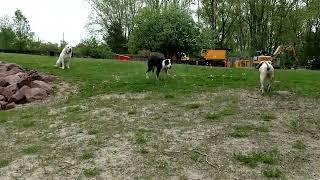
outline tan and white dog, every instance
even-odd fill
[[[257,68],[259,68],[260,76],[260,83],[261,85],[260,90],[263,95],[266,91],[270,92],[272,84],[272,83],[274,76],[274,68],[271,61],[263,61],[257,65]]]
[[[69,69],[71,67],[69,66],[72,55],[72,47],[67,45],[66,47],[65,45],[65,47],[60,54],[59,58],[56,62],[56,67],[62,67],[60,68],[65,69],[65,67]]]

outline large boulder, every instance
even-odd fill
[[[24,80],[28,78],[28,74],[26,73],[20,72],[12,75],[6,76],[4,79],[3,77],[1,81],[2,83],[0,85],[2,84],[6,84],[4,86],[8,85],[17,84]],[[2,82],[3,81],[5,82]]]
[[[2,95],[0,95],[0,101],[5,101],[7,99]]]
[[[53,82],[58,78],[56,76],[50,75],[43,75],[42,78],[43,81],[47,83]]]
[[[53,90],[52,86],[43,81],[36,80],[31,82],[31,86],[29,87],[34,88],[40,88],[45,90],[47,94],[48,94],[53,91]]]
[[[26,102],[26,94],[28,90],[29,92],[30,88],[31,87],[25,86],[24,86],[20,89],[13,95],[11,97],[9,100],[9,102],[24,103]]]
[[[6,87],[3,88],[1,94],[2,95],[6,97],[6,99],[10,99],[12,95],[16,93],[18,91],[18,87],[17,84],[14,84],[10,85]]]
[[[6,106],[8,103],[9,102],[1,101],[0,102],[0,109],[3,109],[4,110]]]
[[[32,102],[36,100],[42,100],[46,98],[47,96],[47,94],[45,90],[40,88],[29,88],[31,89],[27,90],[25,94],[27,102]]]

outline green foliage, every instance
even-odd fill
[[[108,28],[108,34],[106,38],[105,36],[105,39],[107,43],[110,47],[113,52],[116,53],[127,53],[127,40],[125,36],[123,35],[123,31],[120,23],[118,22],[112,22],[110,26]]]
[[[13,48],[13,47],[15,40],[15,34],[12,23],[8,17],[4,16],[0,21],[0,48],[3,49],[8,49]]]
[[[278,151],[274,150],[270,150],[272,151],[259,151],[248,153],[247,155],[243,154],[234,154],[234,158],[238,161],[250,167],[255,167],[259,164],[258,163],[270,164],[274,164],[278,162],[279,160],[279,155]]]
[[[15,14],[14,18],[13,19],[13,25],[16,37],[16,40],[14,44],[15,47],[20,50],[24,50],[28,49],[28,44],[29,46],[31,41],[32,42],[33,35],[31,32],[30,26],[28,21],[26,17],[23,14],[21,10],[17,9],[14,14]]]
[[[196,41],[198,30],[195,23],[189,13],[185,10],[181,8],[175,7],[169,7],[161,11],[146,8],[136,17],[135,22],[135,27],[129,39],[129,49],[131,53],[135,53],[139,50],[146,49],[163,53],[165,56],[170,57],[180,52],[185,52],[190,53],[196,50]]]
[[[110,49],[108,45],[102,42],[100,42],[94,37],[93,37],[83,40],[76,46],[75,51],[76,53],[80,53],[78,54],[83,57],[100,58],[111,58],[112,54]]]

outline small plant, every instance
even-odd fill
[[[81,159],[83,160],[92,159],[94,156],[93,152],[85,151],[87,152],[85,152],[81,155]]]
[[[29,146],[23,149],[23,152],[27,154],[34,154],[40,152],[42,148],[43,147],[37,144],[35,144],[30,146]]]
[[[211,121],[218,120],[221,116],[219,114],[215,113],[209,113],[206,115],[206,119]]]
[[[263,121],[268,121],[276,119],[276,116],[273,114],[264,113],[260,115],[260,116]]]
[[[132,110],[128,112],[128,115],[132,115],[137,114],[137,111],[136,110]]]
[[[278,162],[278,152],[275,150],[271,150],[273,151],[259,151],[250,153],[246,155],[242,154],[234,154],[235,159],[244,164],[249,166],[250,167],[256,167],[258,163],[271,164],[276,164],[274,163]]]
[[[255,132],[269,132],[269,130],[267,126],[259,126],[257,127],[253,125],[249,125],[239,126],[238,125],[233,127],[233,131],[230,134],[231,137],[240,138],[247,137],[254,133]]]
[[[0,159],[0,168],[5,167],[8,165],[9,165],[10,161],[6,159]]]
[[[194,103],[192,104],[188,104],[186,107],[189,109],[198,109],[200,106],[200,104]]]
[[[300,140],[297,141],[291,146],[296,149],[303,150],[306,148],[306,145]]]
[[[263,175],[268,178],[279,178],[283,177],[283,173],[280,169],[276,168],[269,168],[263,171]]]
[[[98,175],[99,173],[98,169],[95,167],[91,168],[89,168],[84,170],[83,172],[86,177],[93,177]]]

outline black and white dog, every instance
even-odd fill
[[[146,76],[147,80],[149,78],[148,74],[150,71],[154,72],[154,68],[156,68],[156,74],[158,80],[159,78],[160,72],[163,71],[168,75],[168,69],[171,69],[172,65],[171,63],[171,59],[165,59],[155,56],[150,56],[148,59],[148,70],[146,72]]]

